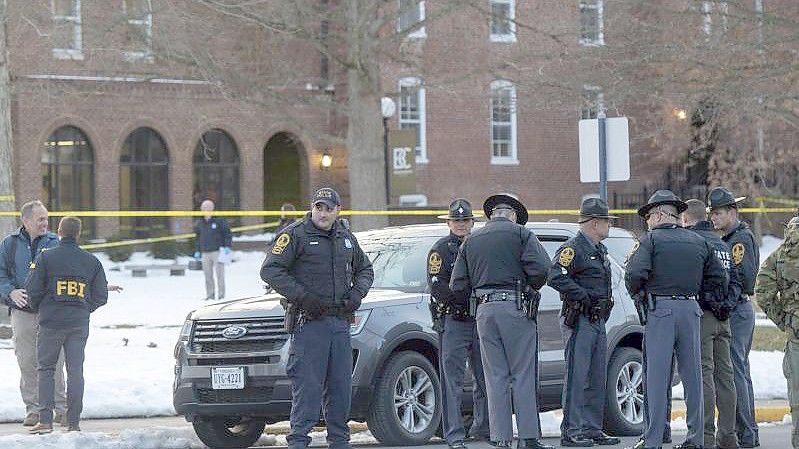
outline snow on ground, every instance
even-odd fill
[[[750,354],[750,366],[754,392],[756,400],[764,400],[787,399],[787,383],[783,374],[782,365],[784,353],[777,351],[752,351]],[[684,399],[684,393],[682,383],[681,383],[672,388],[673,399]]]

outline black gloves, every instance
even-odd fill
[[[303,295],[298,303],[299,308],[307,314],[308,318],[313,319],[319,319],[326,313],[327,307],[321,298],[315,294],[308,292]]]
[[[343,310],[347,313],[352,313],[358,309],[361,305],[362,301],[359,294],[352,291],[344,295],[342,299],[344,302],[344,306]]]

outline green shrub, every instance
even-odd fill
[[[134,250],[133,245],[125,245],[121,246],[106,248],[104,251],[113,262],[123,262],[129,260]],[[108,242],[116,242],[127,239],[119,234],[115,234],[108,239]]]
[[[158,242],[151,244],[150,254],[157,259],[168,259],[173,260],[177,258],[178,256],[189,255],[193,253],[193,246],[190,240],[177,241],[171,240],[170,241]]]

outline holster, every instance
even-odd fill
[[[477,310],[479,298],[475,295],[473,294],[468,298],[469,315],[473,317],[476,317]]]
[[[431,297],[429,304],[429,308],[431,315],[433,326],[433,330],[439,333],[443,332],[444,328],[444,306],[438,301]]]
[[[284,320],[284,331],[289,334],[293,334],[297,326],[299,319],[299,314],[296,305],[287,301],[284,297],[280,301],[280,302],[285,311]]]
[[[647,294],[641,293],[634,298],[633,302],[635,306],[641,325],[646,325],[647,321],[647,308],[648,302],[645,298]]]
[[[564,318],[564,325],[570,328],[574,329],[579,321],[579,317],[581,313],[581,303],[577,302],[571,301],[564,299],[562,309],[562,314]]]

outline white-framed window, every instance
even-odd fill
[[[425,0],[399,0],[398,32],[405,32],[415,27],[421,22],[425,20]],[[425,26],[421,26],[408,33],[408,38],[426,38],[426,33]]]
[[[426,148],[426,117],[425,90],[421,79],[415,77],[401,78],[399,84],[399,125],[400,129],[416,129],[417,144],[415,151],[415,158],[417,163],[428,163]]]
[[[515,4],[515,0],[489,0],[490,4],[490,38],[491,42],[516,42]]]
[[[504,164],[513,165],[518,164],[517,151],[516,87],[511,82],[504,80],[496,80],[491,83],[491,164]]]
[[[708,38],[714,33],[713,26],[713,15],[721,18],[721,31],[726,31],[728,27],[728,5],[727,1],[719,0],[711,0],[707,1],[703,1],[701,7],[702,19],[703,17],[702,25],[703,31]]]
[[[153,17],[151,0],[122,0],[126,24],[124,37],[125,41],[125,49],[124,54],[126,60],[133,61],[143,60],[149,62],[153,62],[152,43],[152,33]]]
[[[580,26],[580,44],[590,46],[600,46],[605,45],[604,38],[604,0],[579,0]]]
[[[83,59],[82,46],[82,35],[81,0],[51,0],[51,7],[54,24],[54,30],[53,37],[54,47],[51,52],[55,58],[81,60]]]
[[[590,85],[584,85],[583,87],[581,103],[581,110],[580,119],[597,119],[599,111],[605,110],[604,99],[604,94],[601,87]]]

